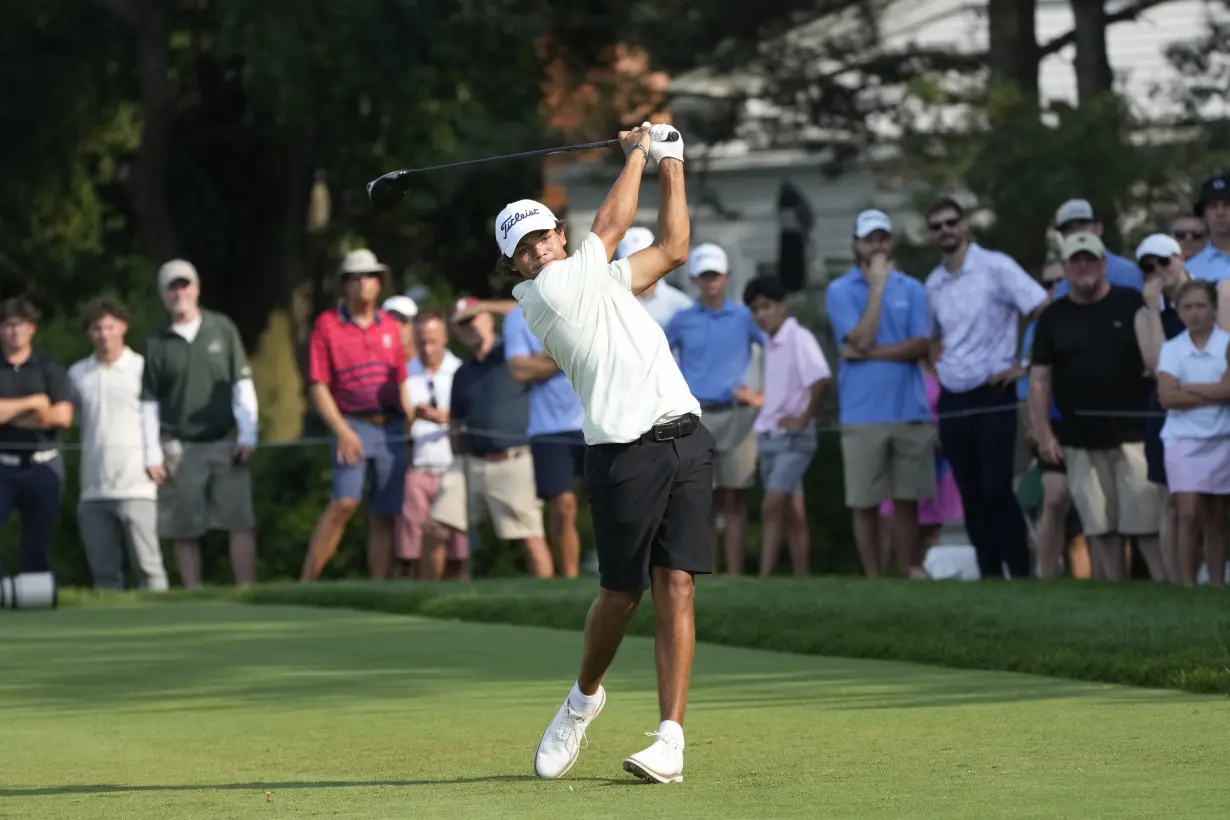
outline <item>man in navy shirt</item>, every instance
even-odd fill
[[[753,404],[755,396],[744,383],[752,360],[752,344],[765,345],[765,339],[747,307],[731,301],[726,292],[730,269],[726,252],[716,244],[706,243],[694,247],[689,255],[689,274],[699,287],[698,302],[674,315],[664,330],[692,394],[702,405],[702,422],[716,441],[714,518],[722,520],[727,575],[742,574],[746,545],[746,492],[754,480],[757,469],[757,441],[752,428],[759,411]],[[716,563],[721,564],[715,528],[714,541]]]
[[[489,515],[498,537],[505,541],[523,541],[529,573],[539,578],[553,575],[552,559],[545,542],[540,500],[535,495],[533,466],[527,432],[529,417],[529,387],[516,381],[508,369],[504,341],[495,334],[494,318],[473,299],[462,298],[453,310],[454,332],[471,351],[453,376],[449,411],[455,461],[441,481],[441,488],[431,507],[431,520],[424,526],[423,567],[439,566],[433,555],[454,532],[469,533],[471,503]]]

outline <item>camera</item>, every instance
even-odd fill
[[[42,573],[25,573],[10,577],[0,577],[0,610],[56,609],[58,602],[58,590],[54,574],[50,572]]]

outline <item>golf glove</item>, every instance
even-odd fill
[[[673,158],[684,162],[683,153],[684,148],[681,134],[675,142],[662,141],[670,134],[678,134],[677,129],[667,124],[651,125],[650,132],[651,138],[650,155],[658,164],[665,158]]]

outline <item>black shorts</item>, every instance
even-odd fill
[[[574,490],[576,479],[584,475],[586,445],[581,430],[541,435],[529,438],[534,471],[537,497],[543,501]]]
[[[601,587],[615,591],[638,591],[650,588],[650,567],[657,566],[699,574],[711,573],[713,560],[710,532],[715,442],[708,430],[698,423],[691,434],[665,441],[594,445],[587,449],[585,483],[593,524]]]

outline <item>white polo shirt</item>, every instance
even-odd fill
[[[521,281],[512,291],[521,306],[528,327],[541,341],[552,358],[568,376],[584,408],[583,434],[588,445],[633,442],[655,426],[691,413],[700,416],[700,404],[692,395],[671,353],[664,332],[632,294],[629,261],[609,262],[603,242],[591,232],[570,258],[547,265],[534,280]]]
[[[991,376],[1012,366],[1017,361],[1019,316],[1030,314],[1047,299],[1046,291],[1008,255],[970,243],[960,271],[952,274],[941,264],[934,269],[924,285],[928,299],[929,329],[932,338],[942,338],[942,349],[936,366],[938,382],[949,391],[965,392],[985,384]]]
[[[1165,342],[1161,349],[1157,370],[1174,376],[1181,386],[1190,384],[1219,382],[1227,368],[1226,352],[1230,342],[1230,334],[1215,325],[1203,351],[1196,348],[1187,331]],[[1198,407],[1184,410],[1168,409],[1160,437],[1165,442],[1188,438],[1203,439],[1230,436],[1230,405],[1223,404]]]
[[[411,367],[406,383],[411,406],[429,403],[433,395],[436,400],[436,407],[449,411],[453,377],[463,361],[446,348],[443,360],[435,373],[427,373],[418,356],[412,361],[418,363],[418,367]],[[414,444],[413,461],[414,468],[430,471],[442,471],[452,465],[453,455],[448,434],[449,425],[416,418],[411,425],[410,434]]]
[[[82,453],[80,469],[80,501],[105,500],[157,499],[157,485],[146,475],[141,430],[140,399],[144,357],[126,347],[119,358],[110,365],[101,364],[93,354],[73,364],[68,371],[77,421],[82,431]]]

